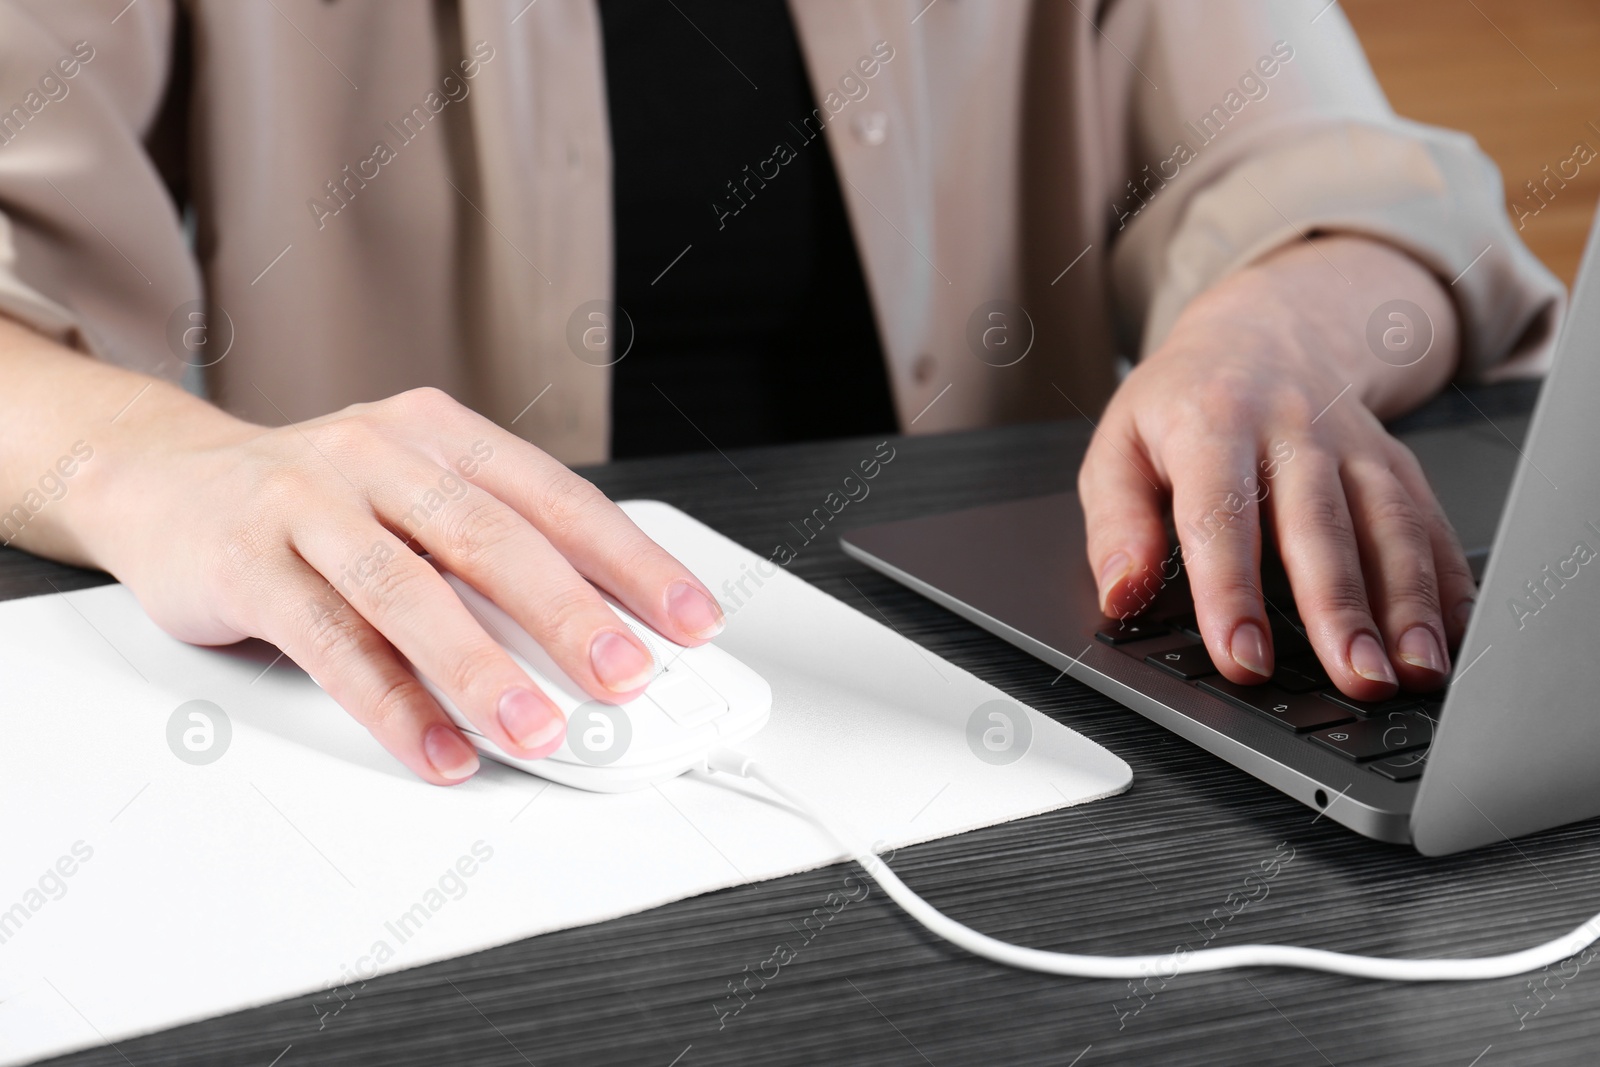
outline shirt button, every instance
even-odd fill
[[[874,148],[884,143],[887,137],[888,125],[888,116],[882,111],[873,110],[857,114],[852,121],[852,129],[859,142]]]
[[[936,360],[929,353],[923,353],[917,357],[912,366],[912,376],[915,383],[919,385],[926,385],[932,379],[936,369]]]

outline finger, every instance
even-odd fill
[[[617,598],[632,613],[669,639],[683,645],[698,645],[718,634],[724,625],[723,612],[715,597],[686,567],[642,532],[626,514],[591,484],[546,453],[434,390],[420,390],[404,395],[437,430],[444,451],[430,458],[505,502],[530,521],[577,570]],[[407,504],[408,513],[418,515],[417,501]]]
[[[649,537],[619,507],[585,479],[558,465],[541,484],[508,478],[497,480],[505,471],[498,471],[483,486],[530,518],[552,545],[580,572],[613,595],[643,621],[668,638],[684,645],[696,645],[715,637],[724,627],[723,610],[711,592],[679,561]]]
[[[1357,542],[1336,461],[1302,445],[1293,464],[1283,467],[1268,503],[1278,546],[1308,637],[1326,671],[1341,691],[1358,699],[1375,700],[1392,695],[1398,681],[1368,606]]]
[[[479,765],[477,753],[383,637],[312,568],[296,557],[288,573],[277,575],[263,615],[253,628],[259,636],[272,642],[316,680],[324,690],[366,728],[380,744],[421,778],[438,785],[456,784],[475,773]]]
[[[1390,471],[1375,460],[1357,459],[1346,463],[1341,477],[1352,517],[1372,611],[1401,684],[1411,689],[1433,689],[1442,684],[1449,670],[1433,555],[1426,522],[1412,497]]]
[[[1091,571],[1096,577],[1101,612],[1109,618],[1126,618],[1143,612],[1161,589],[1179,573],[1175,558],[1169,560],[1168,543],[1162,516],[1166,495],[1145,457],[1141,446],[1125,436],[1114,441],[1108,419],[1094,435],[1078,474],[1078,490],[1086,521],[1086,548]]]
[[[1401,443],[1391,439],[1391,470],[1423,512],[1432,552],[1442,618],[1449,648],[1457,647],[1464,635],[1476,597],[1477,587],[1460,541],[1413,453]]]
[[[1269,627],[1260,590],[1261,533],[1254,442],[1237,438],[1190,447],[1167,463],[1173,484],[1173,512],[1199,625],[1214,666],[1230,680],[1247,685],[1270,677],[1274,668]]]
[[[445,567],[492,600],[516,620],[574,682],[595,698],[617,702],[639,692],[651,678],[655,666],[649,650],[553,545],[520,514],[491,494],[468,482],[459,482],[459,497],[449,501],[420,526],[401,528]],[[404,524],[406,506],[418,485],[432,485],[444,471],[420,463],[407,479],[371,490],[379,517],[393,524]]]
[[[329,580],[340,594],[421,673],[433,682],[480,733],[511,755],[530,759],[544,757],[557,748],[565,734],[565,716],[475,619],[438,571],[367,515],[331,516],[295,530],[294,546],[307,563]]]

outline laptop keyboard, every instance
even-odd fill
[[[1239,685],[1222,678],[1211,661],[1192,614],[1159,620],[1106,620],[1097,634],[1098,639],[1211,695],[1268,720],[1310,744],[1336,754],[1370,772],[1400,783],[1420,778],[1444,693],[1400,694],[1380,702],[1361,702],[1340,693],[1320,666],[1296,619],[1273,625],[1273,638],[1278,664],[1271,681],[1258,685]],[[1146,652],[1148,642],[1160,639],[1162,647]]]

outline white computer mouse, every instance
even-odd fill
[[[606,602],[649,649],[656,662],[656,674],[639,697],[622,704],[602,703],[581,690],[516,621],[470,585],[441,568],[441,572],[472,614],[567,717],[568,733],[560,747],[548,757],[530,760],[510,756],[476,730],[442,691],[424,677],[422,682],[481,753],[503,764],[570,786],[596,792],[621,792],[645,788],[700,766],[713,749],[742,742],[765,726],[771,709],[771,688],[759,674],[713,644],[688,649],[662,637],[606,597]]]

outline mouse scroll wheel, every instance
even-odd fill
[[[670,645],[648,628],[625,617],[624,622],[646,647],[654,662],[653,678],[671,669],[681,651]]]

